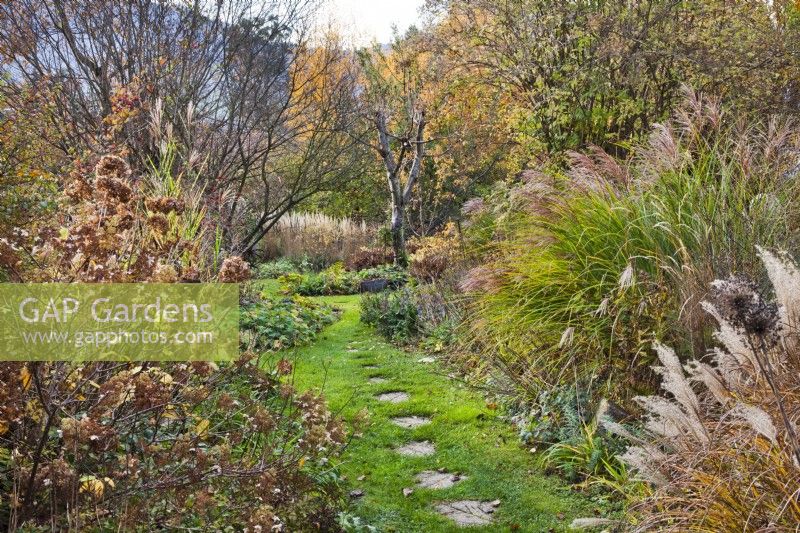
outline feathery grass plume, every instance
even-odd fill
[[[483,198],[478,197],[467,200],[463,205],[461,209],[461,213],[466,216],[478,214],[486,207],[485,202]]]
[[[635,279],[633,267],[629,264],[625,269],[620,276],[618,284],[621,291],[630,287],[635,283]]]
[[[458,286],[461,291],[466,292],[485,292],[490,293],[499,287],[498,277],[502,274],[491,266],[479,265],[466,272],[459,282]]]
[[[593,145],[588,148],[588,154],[572,151],[567,152],[567,156],[570,163],[568,174],[574,183],[589,190],[601,191],[608,188],[610,183],[622,186],[626,185],[631,177],[628,169],[598,146]]]
[[[762,300],[753,283],[741,277],[714,282],[711,294],[715,303],[706,302],[705,307],[720,323],[716,336],[722,345],[708,352],[708,361],[691,360],[682,366],[674,352],[662,345],[654,345],[663,366],[659,370],[667,396],[640,398],[648,417],[649,442],[632,445],[620,458],[654,487],[653,494],[634,507],[635,531],[795,531],[800,521],[800,464],[796,433],[800,410],[800,368],[797,345],[787,341],[793,330],[777,320],[778,314],[790,321],[800,302],[797,265],[784,254],[776,254],[760,248],[758,252],[773,284],[777,305]]]
[[[800,301],[795,297],[800,291],[800,272],[786,253],[775,254],[764,248],[758,247],[758,254],[766,268],[770,281],[775,289],[781,324],[788,329],[791,337],[795,337],[800,319]]]
[[[683,369],[677,356],[672,349],[660,343],[656,343],[655,349],[664,367],[654,367],[654,369],[661,377],[662,381],[661,385],[664,390],[670,393],[690,416],[696,417],[700,410],[700,406],[699,401],[684,373]]]
[[[309,262],[316,269],[326,268],[338,262],[350,263],[351,258],[355,257],[362,248],[368,248],[374,241],[377,231],[366,223],[348,218],[338,218],[319,213],[297,213],[293,212],[283,216],[269,233],[264,237],[263,250],[267,259],[282,257],[299,262],[304,260]]]

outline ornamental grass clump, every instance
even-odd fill
[[[640,397],[636,399],[646,412],[646,426],[650,438],[640,439],[620,457],[654,488],[652,494],[633,509],[637,531],[795,531],[800,521],[800,443],[796,434],[800,415],[800,345],[797,340],[800,323],[800,272],[789,256],[759,249],[759,254],[774,289],[774,303],[763,300],[754,283],[740,276],[714,282],[709,300],[702,305],[718,324],[715,339],[720,343],[705,356],[682,364],[673,350],[662,344],[654,345],[661,365],[656,367],[665,395]],[[608,422],[606,427],[631,439],[631,434]]]
[[[755,246],[789,247],[798,222],[797,154],[800,143],[798,131],[773,119],[748,124],[727,114],[717,102],[690,92],[671,122],[655,127],[649,139],[634,147],[632,158],[619,162],[596,148],[585,154],[571,154],[571,166],[565,174],[524,172],[520,184],[501,199],[511,205],[513,216],[495,216],[493,225],[485,223],[486,207],[477,226],[485,243],[487,230],[493,236],[485,246],[484,259],[462,279],[462,288],[470,294],[468,324],[475,353],[524,396],[534,401],[541,390],[575,381],[624,403],[633,395],[651,391],[657,382],[650,368],[652,343],[659,338],[691,353],[705,352],[713,325],[700,306],[710,281],[734,271],[754,276],[760,267],[752,252]]]
[[[324,269],[338,262],[350,262],[353,257],[359,254],[361,249],[371,244],[375,236],[375,229],[362,221],[357,221],[346,217],[338,218],[319,213],[303,213],[293,212],[283,216],[263,240],[264,255],[268,258],[282,257],[297,262],[307,262],[316,269]]]

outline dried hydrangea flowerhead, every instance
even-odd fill
[[[160,197],[146,199],[145,202],[147,209],[152,212],[167,214],[174,212],[180,214],[185,209],[185,204],[182,199],[165,196]]]
[[[156,213],[149,216],[147,220],[148,224],[156,233],[164,235],[164,234],[168,233],[170,225],[168,218],[164,215],[160,213]]]
[[[95,187],[101,199],[107,202],[129,203],[133,195],[132,189],[128,182],[131,172],[130,165],[123,159],[114,155],[104,155],[100,160],[95,167]]]
[[[732,276],[724,280],[718,280],[712,283],[711,299],[714,306],[721,316],[731,324],[749,334],[764,338],[766,340],[777,340],[779,336],[779,319],[778,306],[774,303],[765,301],[758,292],[756,284],[751,280],[743,276]]]
[[[201,273],[197,268],[190,266],[191,267],[184,268],[181,273],[181,282],[188,283],[199,283],[201,280]]]
[[[162,283],[176,283],[178,280],[178,274],[176,269],[172,264],[159,263],[156,267],[152,276],[151,277],[151,282]]]
[[[125,180],[131,176],[131,168],[127,161],[118,156],[107,154],[100,158],[94,168],[94,174],[99,178],[115,178]]]
[[[87,178],[91,173],[91,168],[80,162],[76,162],[75,167],[70,172],[64,188],[64,192],[66,196],[77,202],[90,199],[92,196],[93,189]]]
[[[224,260],[218,276],[218,280],[223,283],[237,283],[246,281],[251,278],[251,272],[249,264],[240,257],[238,256],[231,256]]]

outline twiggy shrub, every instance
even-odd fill
[[[758,254],[765,266],[775,292],[775,303],[764,302],[752,282],[740,277],[714,282],[711,301],[703,306],[719,325],[715,335],[720,344],[703,359],[693,359],[682,365],[673,350],[659,343],[655,346],[661,365],[655,369],[660,374],[665,395],[636,398],[648,414],[647,425],[651,439],[637,442],[621,458],[655,488],[653,495],[638,506],[639,530],[684,531],[795,531],[800,519],[798,492],[800,485],[800,443],[796,434],[800,414],[800,344],[800,270],[788,257],[760,249]],[[631,438],[630,434],[613,424],[606,424],[609,429]]]

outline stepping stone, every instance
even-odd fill
[[[369,383],[374,384],[379,384],[386,383],[388,380],[384,378],[380,377],[372,377],[370,378],[369,379]]]
[[[363,365],[363,367],[361,368],[368,369],[376,369],[380,368],[378,366],[373,364],[368,364],[370,365]]]
[[[460,500],[462,501],[444,502],[435,505],[438,512],[454,521],[457,525],[462,526],[487,525],[492,523],[492,514],[499,502],[484,502],[472,500]]]
[[[430,423],[430,419],[428,418],[416,416],[407,416],[405,417],[400,417],[392,418],[391,422],[398,426],[408,429],[413,429],[419,427],[428,423]]]
[[[414,441],[406,445],[396,448],[396,452],[405,456],[420,457],[432,455],[435,453],[435,447],[430,441]]]
[[[420,359],[418,359],[418,362],[428,364],[433,363],[437,360],[435,358],[431,357],[424,357]]]
[[[377,399],[380,401],[394,403],[400,403],[409,399],[409,395],[404,392],[394,391],[396,392],[391,392],[383,393],[377,396]]]
[[[417,486],[421,488],[436,489],[445,489],[451,487],[456,483],[467,478],[458,474],[454,474],[446,472],[428,471],[423,471],[416,476],[417,480]]]

